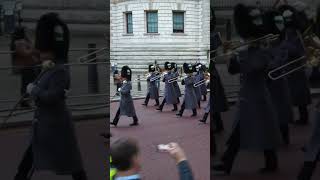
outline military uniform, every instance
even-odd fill
[[[197,108],[197,99],[194,88],[195,80],[193,76],[192,75],[192,65],[190,64],[186,64],[185,62],[184,67],[184,72],[188,74],[188,75],[189,76],[182,80],[182,85],[185,85],[185,91],[183,103],[179,112],[178,114],[176,115],[181,117],[185,109],[189,109],[193,111],[192,117],[197,115],[196,106]]]
[[[173,73],[171,72],[172,68],[171,64],[168,62],[166,62],[165,65],[165,69],[168,71],[167,74],[165,74],[163,78],[163,82],[165,82],[165,87],[164,98],[160,106],[157,110],[163,111],[162,110],[165,103],[168,104],[173,104],[174,108],[172,111],[176,111],[177,110],[178,98],[177,93],[176,95],[176,90],[172,82],[168,81],[171,80],[175,77]]]
[[[222,158],[222,164],[214,165],[213,169],[219,171],[230,173],[236,156],[240,149],[252,151],[260,151],[264,152],[265,160],[265,168],[261,169],[261,172],[269,172],[277,170],[278,164],[276,150],[279,146],[281,142],[281,137],[279,125],[274,108],[272,103],[270,94],[266,84],[266,75],[265,73],[271,58],[270,54],[260,48],[260,44],[251,44],[247,49],[243,49],[237,56],[233,56],[229,62],[229,72],[232,74],[240,73],[240,82],[239,103],[238,110],[234,124],[234,128],[228,143],[228,147]],[[259,9],[245,6],[239,3],[235,8],[234,13],[236,28],[239,35],[246,39],[261,37],[263,32],[262,16]]]
[[[145,101],[143,105],[147,106],[150,98],[155,100],[156,102],[156,106],[160,105],[159,104],[159,92],[158,87],[156,83],[156,81],[161,77],[155,73],[155,69],[153,65],[150,65],[149,67],[149,71],[150,75],[147,78],[148,88],[147,95]]]
[[[115,126],[117,126],[120,116],[125,116],[132,117],[133,119],[133,123],[129,125],[132,126],[138,125],[138,119],[136,115],[134,104],[131,94],[132,87],[131,80],[131,70],[128,66],[124,66],[122,69],[121,73],[121,77],[127,79],[125,80],[124,80],[120,89],[119,90],[121,98],[120,99],[120,104],[115,117],[112,123],[111,124]]]

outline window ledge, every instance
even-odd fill
[[[144,33],[145,36],[156,36],[160,35],[160,33]]]
[[[131,35],[131,33],[127,34],[129,33],[125,33],[121,35],[126,36],[134,36],[133,32]]]
[[[187,34],[185,33],[172,33],[173,36],[187,36]]]

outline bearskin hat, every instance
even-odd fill
[[[302,32],[307,28],[308,24],[308,19],[305,13],[306,12],[299,12],[293,7],[289,5],[283,5],[279,7],[279,10],[284,18],[286,27],[289,28],[293,28],[297,29]]]
[[[246,39],[251,37],[256,38],[262,37],[264,33],[263,26],[263,16],[261,10],[255,7],[252,7],[246,6],[242,4],[239,4],[235,6],[234,11],[234,17],[235,27],[237,32],[242,38]]]
[[[129,81],[131,81],[132,73],[131,69],[127,66],[123,66],[121,70],[121,77],[125,78]]]
[[[69,45],[70,41],[70,35],[68,27],[60,18],[57,13],[49,13],[42,15],[38,21],[37,24],[35,35],[36,35],[35,40],[35,48],[41,51],[50,51],[54,53],[56,63],[66,63],[68,58]]]
[[[272,10],[265,12],[264,17],[264,27],[266,31],[267,34],[281,34],[285,28],[284,19],[282,15],[279,11],[275,10]]]
[[[184,73],[188,74],[193,73],[193,69],[194,69],[192,64],[184,63],[183,66]]]
[[[171,70],[172,68],[172,64],[169,62],[165,62],[164,66],[165,68],[165,70]]]
[[[150,63],[148,70],[149,68],[149,72],[155,72],[155,65],[151,64]]]
[[[173,62],[172,64],[171,62],[171,66],[173,70],[174,68],[174,72],[177,72],[178,68],[178,65],[177,64]]]

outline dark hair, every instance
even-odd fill
[[[134,156],[138,155],[139,151],[138,145],[136,140],[128,138],[122,138],[118,140],[117,140],[113,143],[112,144],[110,150],[110,154],[112,158],[112,165],[117,169],[121,171],[125,171],[130,169],[132,166],[132,161]]]

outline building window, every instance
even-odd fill
[[[184,33],[184,12],[173,12],[173,33]]]
[[[133,32],[133,27],[132,16],[132,12],[127,12],[126,14],[125,12],[126,22],[126,30],[127,34],[132,34]]]
[[[158,12],[156,11],[148,11],[146,12],[147,28],[147,33],[158,33]]]

